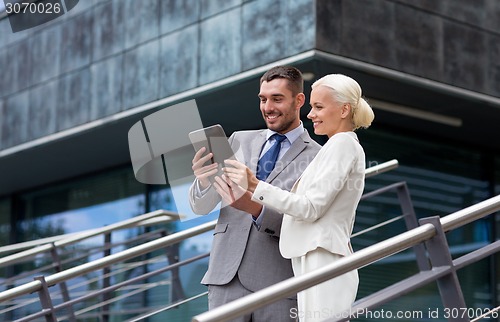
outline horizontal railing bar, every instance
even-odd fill
[[[73,237],[81,234],[90,233],[95,231],[100,228],[87,229],[88,230],[71,233],[61,235],[42,238],[34,240],[30,240],[25,242],[18,243],[0,247],[0,254],[34,247],[39,246],[45,244],[49,244],[56,241],[64,239]],[[136,223],[137,226],[141,226],[148,223],[148,219],[141,221]],[[127,228],[129,227],[124,227]]]
[[[495,212],[500,210],[500,194],[496,196],[479,203],[458,211],[445,217],[441,218],[441,222],[444,233],[445,232],[458,228],[483,217],[485,213],[491,214]]]
[[[358,268],[362,267],[411,247],[419,243],[431,238],[436,234],[436,230],[432,224],[426,224],[381,242],[358,251],[335,262],[326,266],[306,274],[288,279],[214,309],[201,314],[194,317],[192,321],[197,322],[218,322],[227,321],[279,300],[285,297],[294,295],[303,290]]]
[[[352,234],[350,238],[354,238],[361,235],[371,231],[387,225],[391,223],[404,218],[408,214],[405,214],[398,216],[385,221],[370,227]]]
[[[92,237],[111,232],[114,230],[126,228],[144,220],[160,216],[169,216],[172,218],[179,218],[179,214],[173,212],[162,210],[159,210],[148,213],[120,222],[116,224],[112,224],[102,228],[91,230],[81,233],[56,241],[53,243],[55,247],[61,247]],[[45,252],[52,250],[52,244],[46,244],[4,257],[0,259],[0,267],[6,266],[36,255]]]
[[[35,280],[19,286],[18,286],[0,293],[0,302],[14,298],[20,296],[28,294],[33,293],[41,289],[42,284],[40,280]]]
[[[494,314],[495,312],[500,311],[500,306],[497,306],[497,307],[490,310],[484,310],[486,311],[485,313],[470,321],[471,322],[476,322],[481,320],[487,317],[489,318],[490,314],[492,318],[498,318],[498,314]]]
[[[96,309],[100,307],[120,300],[135,295],[144,291],[141,289],[135,289],[119,296],[113,298],[107,301],[101,302],[97,302],[99,303],[84,308],[80,310],[75,312],[75,315],[79,315]],[[56,307],[37,312],[14,321],[15,322],[26,322],[31,321],[35,319],[40,318],[47,314],[47,310],[56,312],[58,309]],[[65,316],[61,316],[59,320],[65,320],[69,317]],[[149,288],[153,288],[154,286],[149,285]]]
[[[141,321],[146,318],[171,309],[179,306],[180,305],[187,303],[202,297],[208,295],[208,292],[204,292],[199,294],[183,300],[174,303],[166,307],[162,307],[159,309],[154,310],[145,314],[141,315],[126,321],[126,322],[130,322]]]
[[[144,253],[164,247],[196,235],[210,230],[214,228],[217,220],[215,220],[208,223],[200,225],[196,227],[185,230],[178,233],[155,240],[132,248],[116,254],[110,255],[104,258],[98,259],[92,262],[81,265],[47,277],[46,281],[48,285],[53,285],[76,276],[84,274],[93,270],[102,268],[112,263],[138,256]],[[397,160],[393,160],[367,169],[366,172],[376,174],[392,169],[398,165]]]
[[[209,256],[209,252],[204,254],[201,254],[180,262],[175,263],[162,268],[127,280],[99,290],[97,291],[91,292],[74,299],[62,303],[58,305],[53,307],[53,311],[59,311],[63,309],[88,299],[97,297],[102,294],[111,292],[129,285],[142,280],[147,279],[175,268],[183,266]],[[40,317],[45,314],[41,312],[38,312],[31,315],[15,321],[17,322],[28,321]],[[141,291],[135,291],[133,292],[126,292],[128,293],[121,297],[128,297]],[[106,305],[99,302],[99,304],[94,305],[93,309]],[[110,301],[110,303],[116,301],[116,297]],[[81,310],[77,312],[85,313]]]
[[[102,301],[90,306],[87,306],[80,310],[75,312],[75,315],[78,316],[87,312],[92,311],[101,307],[117,301],[125,299],[135,295],[153,288],[158,285],[165,284],[165,282],[159,282],[157,283],[151,283],[142,289],[140,288],[133,289],[119,296],[114,297],[106,301]],[[40,311],[24,317],[20,319],[13,321],[16,322],[26,322],[31,321],[35,319],[40,318],[47,314],[47,309],[44,311]],[[58,311],[59,307],[54,307],[49,310],[56,312]],[[59,319],[63,321],[69,318],[66,316],[61,316]]]
[[[333,263],[319,269],[300,276],[291,278],[209,311],[193,317],[193,322],[218,322],[227,321],[279,300],[287,296],[293,295],[303,290],[348,272],[354,269],[358,269],[383,258],[407,249],[432,238],[436,233],[435,227],[431,224],[425,224],[386,240],[360,250]],[[441,224],[446,223],[448,230],[460,227],[472,221],[469,216],[477,220],[494,212],[500,208],[500,195],[441,218]]]
[[[454,260],[452,267],[449,266],[433,268],[432,270],[421,272],[370,295],[353,304],[350,311],[355,313],[356,318],[360,317],[356,312],[362,312],[373,308],[381,303],[385,303],[397,297],[407,294],[412,291],[417,289],[421,286],[434,281],[443,276],[449,273],[452,268],[458,270],[498,252],[500,248],[500,239],[499,241],[494,242]],[[355,317],[353,316],[335,321],[346,321]],[[335,320],[325,320],[324,322]]]
[[[149,242],[118,253],[107,256],[88,263],[83,264],[49,276],[46,279],[47,284],[50,286],[87,273],[116,263],[131,258],[174,244],[188,238],[205,232],[213,229],[216,224],[216,220],[170,235]],[[18,296],[25,294],[32,293],[39,290],[41,286],[41,281],[33,281],[26,284],[5,291],[0,293],[0,302]]]
[[[198,260],[209,256],[209,252],[204,254],[201,254],[180,262],[175,263],[154,271],[141,275],[99,290],[87,294],[82,296],[60,304],[54,307],[55,309],[59,310],[82,301],[88,299],[107,293],[114,291],[128,285],[142,280],[147,279],[162,273]]]
[[[141,241],[152,237],[155,235],[161,235],[161,233],[166,231],[163,229],[159,229],[154,231],[142,234],[131,239],[127,240],[123,242],[114,243],[107,246],[103,246],[84,251],[80,250],[77,251],[83,253],[75,257],[68,258],[61,260],[61,266],[72,262],[76,262],[81,259],[87,258],[90,256],[101,253],[105,250],[135,242]],[[37,275],[36,273],[39,273],[45,271],[54,269],[54,263],[51,263],[44,266],[39,267],[31,271],[24,272],[18,275],[10,277],[2,281],[1,285],[2,284],[6,286],[11,285],[15,282],[30,277]],[[68,253],[59,253],[59,257],[64,257]],[[46,256],[50,259],[50,254]],[[32,278],[27,281],[27,282],[32,280]]]
[[[24,300],[14,301],[7,303],[3,304],[7,307],[0,311],[0,315],[8,312],[13,311],[17,309],[40,301],[39,298],[37,298],[33,297],[33,298],[26,299]]]
[[[399,182],[375,190],[368,193],[366,193],[361,196],[361,200],[362,200],[381,194],[398,188],[406,185],[406,182]],[[405,217],[408,214],[402,214],[402,215],[395,217],[365,229],[355,233],[350,236],[353,238],[363,234],[381,227],[396,221]],[[391,160],[388,165],[392,167],[393,163]],[[392,160],[397,161],[398,160]]]
[[[382,173],[387,172],[396,168],[399,166],[398,160],[394,159],[389,161],[388,161],[372,167],[367,168],[365,174],[365,178],[368,178]]]
[[[188,238],[213,229],[216,224],[216,220],[167,236],[158,239],[106,257],[68,269],[64,271],[51,275],[46,278],[47,285],[54,285],[67,280],[130,258],[174,244]],[[178,218],[179,214],[162,210],[157,211],[138,216],[118,224],[110,225],[100,229],[92,230],[86,234],[77,234],[55,242],[56,247],[63,246],[90,237],[105,233],[110,232],[118,227],[126,227],[135,223],[162,215],[167,215]],[[0,293],[0,302],[20,296],[38,291],[41,287],[41,281],[35,280],[14,288],[4,291]],[[52,244],[44,245],[0,259],[0,267],[51,249]],[[398,160],[392,160],[376,166],[366,169],[366,176],[368,177],[391,170],[398,166]]]
[[[172,219],[168,218],[163,217],[165,216],[159,216],[161,217],[156,217],[148,219],[146,219],[137,223],[137,226],[150,226],[172,222]]]
[[[99,302],[93,305],[85,307],[75,312],[75,316],[89,312],[102,307],[116,302],[130,297],[134,295],[139,294],[143,292],[153,288],[157,286],[156,285],[150,284],[144,289],[140,288],[132,290],[128,290],[128,291],[120,295],[111,298],[106,301]]]
[[[97,282],[105,278],[112,277],[114,276],[136,268],[145,265],[149,264],[152,262],[149,260],[144,260],[146,261],[133,262],[133,265],[127,266],[129,267],[123,266],[117,269],[115,269],[108,273],[88,279],[85,280],[79,283],[73,284],[71,286],[67,286],[68,291],[73,291],[71,290],[77,289],[81,287],[86,286],[92,283]],[[55,293],[52,296],[58,295],[60,293]],[[126,280],[129,281],[131,280]]]
[[[371,191],[362,195],[361,200],[367,199],[380,194],[393,190],[406,185],[406,183],[404,182],[399,182],[397,183],[391,184],[375,190],[373,191]]]
[[[21,318],[13,321],[16,322],[20,322],[31,321],[35,319],[43,317],[47,315],[47,313],[51,311],[51,309],[42,309],[42,310],[37,312]],[[48,321],[50,320],[45,320]]]
[[[75,232],[71,233],[61,235],[55,236],[54,236],[32,240],[24,242],[2,246],[0,248],[0,254],[9,252],[13,252],[22,250],[42,245],[43,244],[48,244],[56,241],[61,239],[71,237],[80,233],[82,232]]]
[[[385,303],[398,297],[400,297],[413,291],[424,285],[433,281],[449,273],[451,269],[450,267],[439,267],[428,271],[424,271],[400,281],[394,284],[372,294],[354,303],[348,312],[345,312],[338,315],[344,317],[341,321],[347,321],[347,320],[361,317],[358,312],[365,312],[370,309],[375,308],[380,302]],[[333,320],[333,319],[322,321],[324,322]]]
[[[126,246],[135,242],[144,242],[144,241],[154,237],[157,238],[162,236],[166,235],[167,231],[164,229],[158,229],[151,231],[143,233],[142,233],[131,238],[128,238],[122,241],[113,242],[112,240],[109,245],[105,245],[98,247],[96,247],[97,251],[93,252],[93,254],[97,253],[101,253],[106,250],[109,250],[118,247],[123,246],[128,247]]]
[[[68,238],[87,232],[91,231],[95,231],[95,229],[91,229],[89,230],[83,231],[64,234],[61,235],[42,238],[19,243],[2,246],[0,246],[0,254],[10,252],[20,251],[25,249],[30,248],[36,247],[45,244],[49,244],[56,241]],[[152,218],[137,222],[135,226],[146,226],[153,225],[170,221],[171,219],[166,220],[160,217],[158,218]]]
[[[110,255],[66,270],[49,276],[45,279],[48,285],[54,285],[66,280],[85,274],[94,270],[100,269],[112,264],[132,258],[176,243],[204,232],[212,230],[216,224],[216,220],[170,235],[134,247],[115,254]]]
[[[478,261],[494,254],[500,250],[500,240],[498,240],[481,248],[471,252],[458,258],[453,260],[453,264],[458,270],[468,265]]]
[[[51,242],[55,242],[56,247],[64,246],[80,240],[92,237],[119,229],[128,227],[131,225],[148,225],[169,222],[173,218],[178,218],[182,215],[176,213],[163,210],[158,210],[143,215],[98,229],[93,229],[83,232],[73,233],[57,236],[5,246],[0,247],[0,253],[36,246],[38,247],[4,257],[0,261],[0,267],[10,264],[14,260],[18,260],[32,256],[50,249]],[[394,159],[366,169],[365,177],[370,177],[381,173],[386,172],[398,167],[398,161]],[[158,217],[164,215],[172,217],[166,220]],[[39,244],[41,240],[43,245]]]
[[[53,269],[53,263],[38,267],[35,269],[31,271],[24,272],[14,276],[7,278],[2,281],[1,285],[6,287],[15,285],[17,283],[18,284],[25,280],[25,282],[27,282],[31,281],[33,276],[39,275],[43,275],[41,273],[45,271]]]

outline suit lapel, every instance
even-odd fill
[[[275,167],[265,182],[270,182],[277,176],[297,157],[307,146],[310,140],[310,138],[305,130],[304,133],[297,139],[295,141],[288,150],[278,162],[277,160]]]
[[[248,161],[247,159],[247,167],[254,173],[256,173],[257,165],[262,148],[266,141],[266,130],[261,131],[256,137],[255,135],[255,139],[250,141],[250,157]]]

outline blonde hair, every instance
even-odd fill
[[[354,130],[361,128],[368,128],[374,119],[374,113],[371,107],[363,97],[361,88],[355,80],[345,75],[339,74],[330,74],[321,78],[312,84],[312,89],[313,89],[319,86],[325,86],[331,88],[333,91],[334,98],[340,103],[345,104],[350,104],[351,108],[351,113]]]

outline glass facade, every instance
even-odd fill
[[[395,158],[399,161],[400,166],[394,170],[366,180],[366,192],[393,183],[403,181],[407,184],[417,219],[436,215],[442,217],[491,197],[490,177],[484,160],[492,157],[475,149],[427,138],[419,138],[414,135],[374,129],[359,132],[360,140],[365,149],[368,164],[375,164]],[[418,272],[413,249],[382,260],[360,270],[360,284],[359,297],[365,296]],[[492,259],[485,259],[461,270],[458,273],[467,306],[473,308],[492,308],[495,303],[492,302],[494,292]],[[493,240],[493,222],[492,218],[486,218],[446,234],[452,258],[458,258],[466,253],[484,246]],[[410,293],[386,304],[382,308],[395,313],[403,308],[422,312],[422,320],[437,320],[429,313],[440,312],[439,319],[445,321],[440,297],[437,286],[434,283]],[[366,222],[372,225],[402,214],[400,207],[393,195],[388,193],[360,203],[357,216],[357,227]],[[362,245],[353,240],[354,245],[363,246],[380,241],[404,231],[404,224],[401,220],[390,224],[375,232],[363,235]]]
[[[406,183],[417,218],[444,216],[500,193],[500,149],[494,138],[499,108],[498,19],[486,19],[498,12],[498,1],[446,1],[435,5],[428,1],[314,1],[310,0],[208,1],[99,1],[72,1],[75,8],[62,18],[23,32],[14,32],[0,0],[0,64],[3,68],[0,87],[0,256],[8,256],[5,246],[105,226],[158,209],[184,211],[174,200],[170,187],[142,185],[135,180],[129,161],[125,133],[131,124],[148,113],[185,99],[197,98],[201,117],[207,124],[224,123],[225,130],[252,129],[262,122],[257,106],[258,79],[268,63],[289,62],[311,77],[305,88],[309,92],[311,81],[323,74],[343,72],[360,81],[365,95],[396,108],[375,111],[377,118],[371,129],[359,132],[369,167],[394,158],[401,164],[397,169],[366,180],[366,193],[401,181]],[[207,258],[146,280],[148,286],[158,286],[109,305],[109,309],[124,313],[104,320],[123,321],[147,307],[164,307],[177,300],[207,291],[199,282],[207,267]],[[393,190],[360,202],[352,244],[356,251],[407,230],[397,194]],[[107,242],[102,237],[86,240],[82,245],[63,248],[63,261],[76,256],[81,264],[217,218],[217,212],[197,219],[116,231]],[[212,234],[208,232],[161,251],[114,266],[110,284],[125,281],[142,272],[146,272],[210,251]],[[496,255],[458,271],[467,305],[475,309],[500,304],[500,257]],[[360,298],[417,272],[414,253],[411,249],[361,269]],[[494,215],[446,234],[453,259],[499,239],[500,215]],[[389,302],[384,308],[395,310],[411,308],[423,313],[418,319],[445,320],[429,314],[442,307],[437,287],[433,284]],[[9,277],[22,276],[17,284],[33,280],[33,274],[53,274],[53,259],[50,254],[0,269],[0,291],[10,286]],[[206,297],[201,298],[150,318],[149,321],[190,321],[192,315],[207,310]],[[86,280],[77,290],[102,288],[106,282],[102,271],[71,282],[70,288]],[[14,317],[0,314],[0,320],[12,321]],[[310,121],[303,118],[305,127],[312,133]],[[374,230],[369,229],[382,222],[389,223]],[[82,311],[97,301],[78,307]],[[383,18],[387,23],[377,28]],[[315,138],[323,144],[326,138]],[[75,264],[64,262],[65,268]]]
[[[137,182],[130,171],[122,170],[117,170],[87,178],[77,180],[41,190],[23,194],[18,199],[19,210],[16,214],[17,220],[16,234],[18,242],[37,239],[49,236],[71,233],[104,226],[136,216],[145,212],[145,187]]]
[[[0,245],[6,245],[10,244],[9,238],[11,229],[11,206],[10,199],[8,198],[1,198],[0,201]]]
[[[208,257],[186,265],[180,268],[178,274],[179,280],[178,289],[174,290],[179,298],[172,297],[169,303],[182,298],[191,298],[207,291],[206,286],[199,284],[208,266]],[[175,308],[161,313],[149,318],[149,321],[172,321],[177,322],[186,321],[190,321],[192,316],[209,310],[206,295]],[[184,261],[198,255],[209,253],[211,246],[212,232],[210,231],[188,239],[173,247],[173,249],[179,261]],[[177,212],[177,206],[173,201],[173,197],[170,188],[159,186],[150,186],[150,190],[148,194],[150,202],[150,212],[159,209],[169,209]],[[185,221],[178,221],[169,225],[169,232],[178,232],[216,219],[219,213],[215,212],[208,215]],[[160,307],[166,303],[161,303],[161,296],[152,294],[150,301],[150,305],[156,305]],[[165,277],[158,277],[172,280],[172,273],[165,274]],[[160,268],[151,265],[150,270]]]
[[[495,296],[492,298],[496,298],[497,306],[500,302],[500,270],[497,268],[500,267],[500,256],[496,255],[495,258],[495,264],[494,269],[495,267],[493,278],[491,285],[496,285],[493,291]],[[494,193],[496,195],[500,195],[500,156],[496,155],[494,161]],[[495,222],[494,231],[494,241],[500,240],[500,213],[496,212],[498,213],[494,217],[494,224]]]
[[[367,155],[367,167],[397,158],[400,165],[397,169],[366,179],[366,193],[399,182],[406,182],[417,218],[432,216],[444,216],[500,193],[500,158],[472,148],[417,137],[409,133],[398,133],[375,128],[357,133]],[[0,200],[0,227],[3,245],[14,242],[19,242],[101,227],[157,209],[176,210],[171,191],[167,186],[147,186],[137,182],[129,166],[74,180]],[[180,298],[189,298],[207,290],[200,282],[209,262],[206,258],[152,278],[147,283],[159,283],[160,286],[144,293],[113,304],[113,310],[128,310],[132,308],[165,306]],[[359,299],[412,275],[418,271],[413,250],[409,250],[360,269]],[[496,292],[494,285],[498,279],[498,256],[478,262],[458,272],[467,305],[474,308],[492,308]],[[486,218],[447,234],[452,257],[456,258],[497,239],[498,220]],[[359,205],[355,228],[356,233],[403,215],[396,191],[389,191],[363,201]],[[437,320],[433,318],[424,319],[432,312],[443,311],[437,286],[433,283],[390,302],[379,309],[395,312],[404,308],[423,313],[423,320]],[[166,260],[145,262],[141,269],[145,272],[151,271],[171,263],[209,252],[213,235],[209,232],[189,239],[168,249],[162,254]],[[149,227],[145,229],[127,230],[113,235],[113,243],[123,242],[156,229],[165,229],[167,234],[186,229],[217,218],[217,212],[191,220]],[[352,239],[354,249],[358,250],[398,234],[406,230],[405,221],[401,218],[381,227],[358,235]],[[191,316],[207,310],[207,300],[205,296],[177,308],[151,317],[149,321],[190,321]],[[130,273],[115,276],[114,283],[130,278]],[[135,244],[113,248],[113,253]],[[116,321],[133,315],[115,316]],[[19,273],[27,267],[18,266],[15,273]],[[324,138],[316,137],[318,141],[324,143]],[[103,241],[97,240],[94,245],[100,245]],[[8,237],[10,228],[15,232]],[[86,260],[103,256],[99,254]],[[488,159],[493,166],[487,167]],[[438,320],[446,321],[442,315]]]

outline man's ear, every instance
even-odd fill
[[[296,109],[299,109],[304,105],[305,101],[305,95],[304,93],[298,93],[295,99],[296,101]]]

